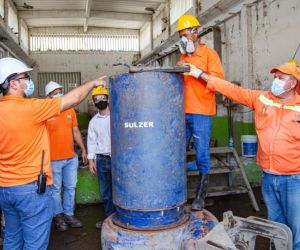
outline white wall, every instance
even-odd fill
[[[0,0],[0,18],[2,18],[3,20],[4,16],[4,0]]]
[[[37,85],[37,72],[81,72],[81,77],[82,83],[94,79],[103,75],[110,76],[121,73],[125,72],[128,68],[121,66],[113,67],[112,65],[115,63],[125,63],[130,65],[133,59],[134,53],[128,52],[64,52],[66,53],[58,52],[35,52],[30,54],[30,56],[36,63],[33,73],[33,79]],[[86,100],[85,102],[78,107],[77,108],[81,111],[88,112],[88,104]]]
[[[163,42],[168,39],[169,33],[168,29],[169,17],[167,6],[168,5],[163,4],[159,7],[161,8],[153,15],[153,47],[155,48],[161,44]],[[167,21],[166,23],[162,21],[165,17]]]
[[[171,25],[175,23],[181,15],[182,15],[187,11],[193,6],[193,0],[170,0],[170,23]]]
[[[20,46],[26,51],[28,51],[29,47],[29,37],[28,28],[25,22],[21,19],[19,23],[20,25]]]
[[[151,32],[152,27],[151,22],[148,22],[141,28],[140,33],[140,51],[142,57],[144,55],[151,52],[152,46],[152,30]]]
[[[270,68],[291,59],[300,41],[299,23],[300,23],[300,0],[290,0],[284,1],[276,0],[262,1],[257,4],[250,7],[250,11],[251,15],[249,35],[253,45],[249,47],[248,52],[253,59],[253,82],[249,87],[264,89],[268,89],[271,81],[272,77],[269,73]],[[223,52],[223,61],[226,71],[226,78],[235,81],[242,81],[243,63],[243,56],[242,52],[243,46],[242,34],[245,27],[242,22],[241,17],[241,13],[229,19],[221,25],[222,32]],[[300,52],[295,59],[300,60]]]
[[[300,33],[299,29],[300,19],[300,0],[289,0],[283,1],[277,0],[275,1],[260,2],[257,8],[252,7],[253,18],[252,19],[253,23],[252,27],[253,39],[254,77],[255,87],[260,87],[264,89],[268,89],[272,78],[269,73],[271,68],[288,60],[291,59],[296,49],[300,42]],[[295,58],[300,62],[300,50]]]
[[[246,17],[247,10],[243,10],[237,15],[233,16],[221,24],[222,36],[222,50],[223,64],[225,68],[225,76],[227,80],[240,82],[243,87],[258,89],[269,90],[273,76],[269,73],[271,68],[281,64],[291,59],[300,41],[299,23],[300,23],[300,0],[289,0],[285,1],[275,0],[265,0],[248,7],[248,16]],[[242,115],[237,115],[238,119],[247,122],[252,121],[252,113],[246,113]],[[300,52],[295,58],[300,62]]]
[[[218,2],[220,0],[200,0],[201,12],[204,12],[210,8]]]
[[[14,34],[18,34],[18,20],[17,11],[15,7],[12,2],[9,1],[8,4],[8,23],[7,23],[9,28],[11,29]]]

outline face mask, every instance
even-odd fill
[[[95,102],[95,106],[100,110],[103,110],[107,108],[108,104],[108,101],[100,101],[96,103]]]
[[[272,83],[271,90],[272,93],[276,96],[278,96],[289,90],[286,90],[284,88],[285,82],[279,79],[280,78],[275,78]]]
[[[34,87],[35,89],[33,81],[30,79],[26,79],[25,82],[27,87],[26,88],[24,91],[25,96],[28,97],[32,96],[34,92]]]
[[[195,52],[195,46],[193,41],[183,36],[184,37],[181,37],[179,44],[179,48],[181,53],[184,54],[191,54]]]
[[[58,98],[63,96],[63,93],[58,93],[54,95],[53,94],[52,98]]]

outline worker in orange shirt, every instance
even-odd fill
[[[49,140],[45,122],[50,118],[78,104],[85,99],[94,87],[106,84],[101,78],[91,81],[75,89],[60,98],[50,99],[27,99],[34,93],[34,84],[28,73],[33,70],[22,62],[13,58],[8,57],[0,59],[0,89],[3,95],[0,104],[0,206],[4,214],[6,225],[5,223],[4,249],[12,249],[19,250],[23,249],[40,250],[46,250],[48,245],[51,225],[53,214],[53,203],[51,193],[49,186],[53,183],[50,165],[50,151]]]
[[[271,91],[264,91],[244,89],[224,80],[209,74],[195,66],[190,64],[191,70],[188,74],[196,79],[201,79],[207,82],[206,89],[212,91],[217,91],[229,98],[250,108],[255,110],[255,126],[259,141],[257,156],[257,161],[263,172],[262,185],[262,191],[264,199],[268,212],[268,219],[274,221],[285,224],[290,227],[293,235],[293,250],[300,250],[300,153],[300,95],[297,94],[296,88],[300,81],[300,69],[294,64],[290,63],[286,63],[269,71],[275,76],[271,86]]]
[[[205,88],[205,82],[201,79],[196,79],[190,76],[184,76],[184,105],[186,120],[186,145],[188,146],[192,136],[193,137],[196,154],[196,164],[199,171],[199,184],[195,198],[192,204],[192,209],[197,210],[202,210],[205,204],[204,203],[207,190],[210,168],[210,139],[212,124],[212,116],[216,114],[216,103],[214,91],[207,91]],[[180,51],[182,54],[179,62],[178,63],[179,65],[185,62],[191,63],[217,77],[224,78],[224,71],[219,57],[217,53],[214,49],[208,48],[205,44],[200,42],[199,31],[200,23],[194,16],[188,15],[184,15],[179,18],[177,28],[180,39]]]
[[[78,125],[75,111],[73,108],[62,112],[59,116],[55,116],[47,120],[47,128],[50,140],[50,152],[51,166],[53,177],[52,193],[54,204],[54,219],[56,227],[59,231],[66,231],[68,228],[68,224],[70,227],[77,228],[82,227],[82,223],[74,216],[75,200],[75,190],[77,182],[78,157],[74,150],[74,140],[80,147],[82,154],[83,161],[87,162],[87,154]],[[63,86],[51,80],[45,87],[45,94],[47,98],[58,98],[63,96],[62,90]],[[63,184],[63,203],[62,201],[61,192],[62,186]]]

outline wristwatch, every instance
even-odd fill
[[[199,75],[198,74],[198,79],[202,78],[201,77],[204,72],[203,70],[199,69],[201,71]]]

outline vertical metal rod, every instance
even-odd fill
[[[300,47],[300,42],[296,50],[292,59],[294,59]]]

